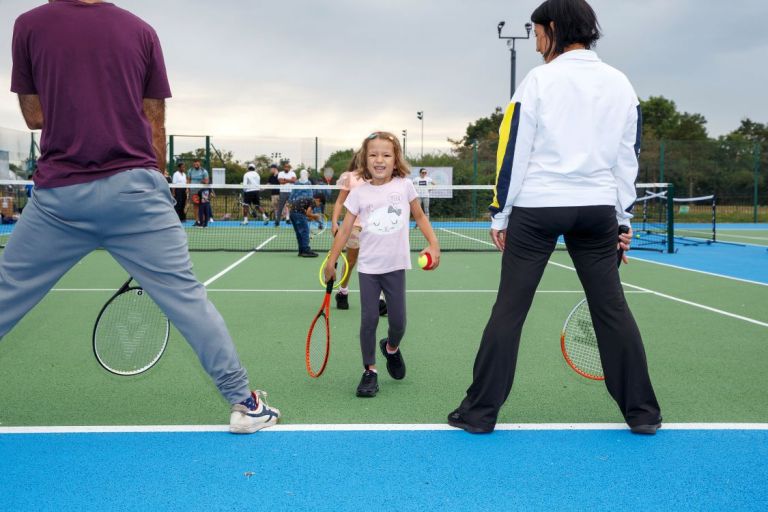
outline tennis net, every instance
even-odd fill
[[[298,250],[295,233],[289,223],[282,221],[278,227],[275,222],[275,211],[279,196],[278,186],[262,185],[258,195],[261,212],[253,205],[245,205],[242,185],[189,186],[171,186],[173,194],[180,188],[185,204],[183,210],[179,209],[191,251],[268,251],[291,252]],[[443,251],[496,251],[488,236],[489,224],[488,206],[493,198],[493,187],[489,185],[437,185],[429,189],[429,218]],[[672,191],[668,184],[637,184],[637,201],[634,207],[633,230],[635,234],[633,248],[662,251],[672,250],[673,244],[670,227],[674,221],[674,209],[671,205]],[[295,185],[294,189],[323,197],[316,211],[323,216],[320,221],[310,222],[311,246],[314,251],[329,251],[333,240],[330,225],[334,204],[341,189],[333,185]],[[4,223],[0,225],[0,247],[4,246],[27,202],[31,181],[0,181],[0,205]],[[203,189],[209,191],[212,219],[205,228],[195,225]],[[410,226],[410,242],[412,251],[419,251],[426,246],[426,241],[412,220]]]

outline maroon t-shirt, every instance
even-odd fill
[[[134,15],[110,3],[89,4],[75,0],[58,0],[24,13],[16,19],[12,43],[13,67],[10,91],[25,95],[39,95],[43,111],[43,127],[41,141],[41,156],[33,179],[38,187],[49,188],[93,181],[130,168],[157,168],[157,160],[152,145],[150,124],[143,112],[143,98],[162,99],[171,97],[161,47],[156,33],[149,25]]]

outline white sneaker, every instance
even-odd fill
[[[256,390],[251,393],[251,397],[243,402],[232,405],[230,419],[230,432],[237,434],[249,434],[268,427],[274,426],[280,417],[280,412],[277,408],[271,407],[265,401],[267,393],[260,390]]]
[[[244,220],[243,220],[241,224],[244,225],[246,225],[250,222],[246,219]]]

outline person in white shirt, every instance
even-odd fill
[[[248,164],[248,170],[243,177],[243,219],[242,224],[247,225],[249,221],[248,215],[251,211],[260,213],[265,225],[268,224],[268,218],[260,204],[260,176],[254,164]]]
[[[433,183],[433,179],[428,176],[428,172],[426,168],[421,168],[418,176],[413,179],[413,182],[418,194],[422,209],[427,217],[429,217],[430,191],[429,190]]]
[[[660,409],[651,383],[640,332],[626,302],[617,270],[617,249],[628,250],[632,234],[619,235],[619,225],[628,226],[635,195],[634,182],[637,174],[641,124],[638,99],[628,79],[619,71],[603,63],[591,49],[600,35],[595,13],[585,0],[546,0],[533,13],[537,51],[543,54],[545,64],[533,69],[516,90],[500,128],[495,194],[492,206],[491,240],[503,253],[499,291],[474,364],[473,381],[459,407],[448,415],[448,424],[477,434],[493,431],[500,409],[511,391],[522,327],[542,275],[559,236],[563,235],[568,250],[586,294],[595,329],[607,387],[633,433],[653,435],[662,424]]]
[[[275,227],[279,227],[281,219],[290,222],[287,209],[285,207],[290,195],[292,189],[291,185],[297,181],[297,176],[291,167],[290,163],[285,162],[283,166],[283,170],[279,172],[277,176],[280,184],[280,193],[277,211],[275,215]]]
[[[188,190],[187,185],[188,181],[185,164],[182,162],[177,163],[177,168],[172,177],[172,185],[176,185],[178,186],[173,188],[173,195],[176,203],[174,208],[179,218],[182,223],[186,221],[186,211],[185,213]]]

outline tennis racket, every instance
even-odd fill
[[[334,280],[332,279],[325,284],[325,294],[321,307],[312,322],[307,335],[305,359],[307,372],[311,377],[316,378],[320,376],[324,371],[328,362],[330,347],[330,306],[331,296],[334,285]]]
[[[309,220],[310,226],[310,239],[312,239],[316,236],[322,234],[326,229],[328,225],[327,217],[323,214],[319,214],[317,219],[313,220]]]
[[[588,304],[585,297],[570,312],[561,331],[561,350],[566,363],[578,374],[589,379],[601,381],[605,379],[596,337]],[[621,264],[623,251],[618,249],[617,266]],[[625,226],[619,226],[619,234],[626,233],[630,230]]]
[[[144,290],[139,286],[131,286],[132,278],[130,277],[101,309],[95,324],[92,338],[94,355],[101,366],[111,373],[126,376],[136,375],[146,371],[156,364],[166,349],[170,331],[170,324],[167,318]]]
[[[338,288],[345,279],[349,272],[348,261],[344,253],[340,253],[336,266],[336,274],[337,278],[333,287],[334,288]],[[321,264],[318,276],[321,285],[324,289],[327,285],[324,278],[324,269],[330,255],[330,253],[328,253]]]

